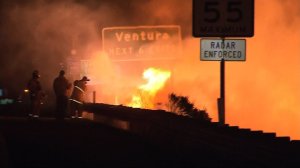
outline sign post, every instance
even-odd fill
[[[223,124],[225,124],[225,61],[223,58],[220,63],[220,103],[218,104],[219,106],[219,122]]]
[[[220,37],[222,40],[208,40],[210,39],[201,40],[201,48],[200,61],[220,61],[220,98],[217,99],[219,119],[219,124],[225,124],[225,61],[246,61],[246,49],[245,40],[226,40],[225,37],[252,37],[254,34],[254,0],[193,0],[193,37]]]

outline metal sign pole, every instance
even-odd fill
[[[225,124],[225,62],[224,57],[220,62],[220,99],[221,103],[220,101],[220,106],[219,121],[221,124]]]
[[[225,124],[225,61],[245,61],[246,47],[245,40],[231,40],[225,43],[225,37],[252,37],[254,34],[254,0],[240,0],[238,3],[227,0],[215,0],[212,3],[211,0],[193,0],[193,37],[221,37],[222,41],[221,47],[219,44],[219,40],[208,40],[201,42],[201,47],[200,60],[209,61],[220,61],[220,96],[217,100],[218,105],[219,123],[221,124]],[[222,53],[223,57],[221,61],[218,53]],[[227,31],[219,31],[223,29]]]
[[[223,57],[220,62],[220,98],[218,99],[218,103],[219,119],[219,123],[224,125],[225,123],[225,60]],[[225,40],[224,36],[223,38],[222,36],[222,42],[224,45]]]

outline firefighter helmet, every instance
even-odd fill
[[[84,77],[80,80],[83,81],[89,81],[91,80],[86,77],[87,76],[82,76]]]
[[[32,74],[33,78],[39,78],[40,76],[38,70],[34,70]]]

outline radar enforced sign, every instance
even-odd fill
[[[193,0],[193,36],[196,37],[252,37],[254,34],[254,0]]]
[[[127,27],[118,27],[104,28],[102,32],[103,38],[103,47],[104,51],[108,54],[111,60],[116,61],[128,61],[151,60],[174,59],[180,55],[181,43],[181,38],[180,27],[175,25],[174,26],[170,25],[171,26],[149,26]]]
[[[224,40],[214,39],[216,40],[206,39],[201,39],[201,47],[200,60],[205,61],[219,61],[223,59],[223,57],[225,61],[245,61],[246,59],[246,41],[243,39],[236,39],[232,40],[228,39]]]

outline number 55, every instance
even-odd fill
[[[219,1],[206,1],[204,5],[204,10],[206,14],[206,16],[204,19],[204,21],[212,23],[214,22],[218,22],[220,20],[221,14],[221,13],[218,8],[220,4]],[[243,14],[239,7],[242,5],[241,1],[229,1],[227,7],[227,11],[225,12],[229,13],[227,15],[226,21],[231,22],[238,22],[243,18]]]

